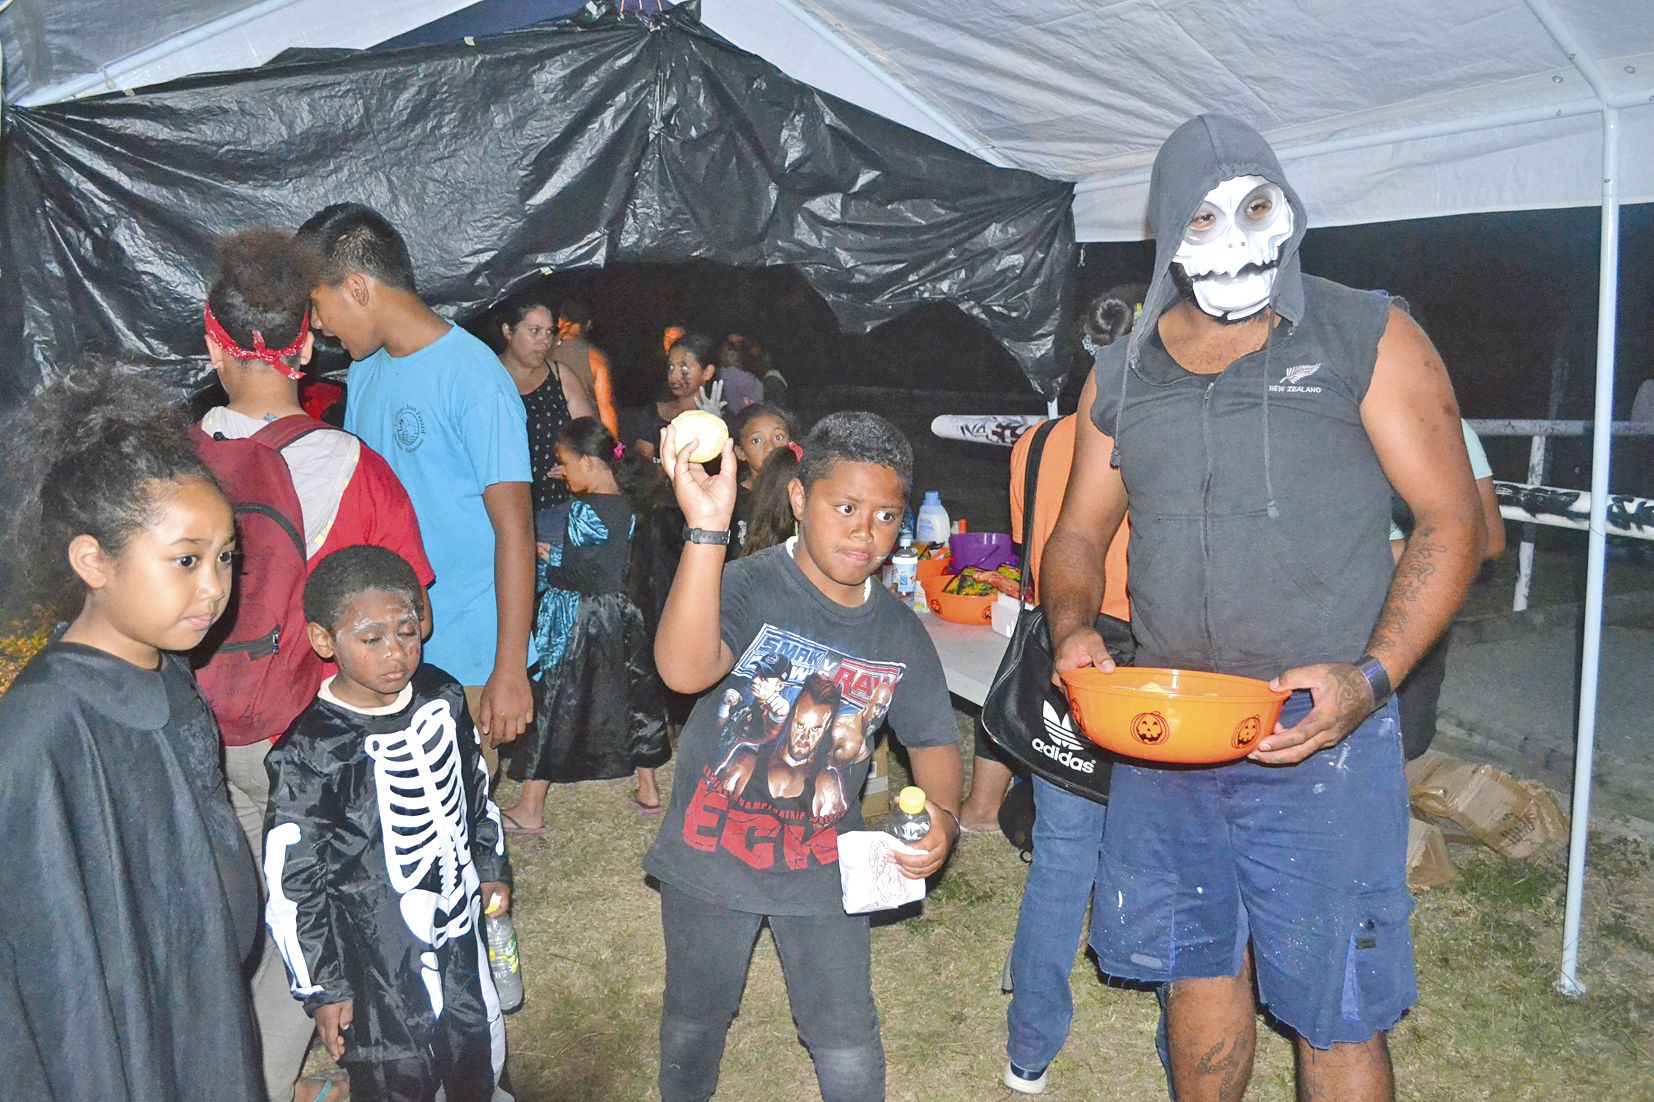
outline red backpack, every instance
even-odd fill
[[[305,435],[327,427],[307,416],[294,414],[270,423],[243,440],[208,435],[197,425],[191,428],[192,443],[229,498],[236,520],[240,558],[227,611],[191,656],[198,682],[217,719],[225,745],[240,746],[278,737],[314,697],[324,667],[308,641],[302,598],[308,570],[301,506],[282,450]]]

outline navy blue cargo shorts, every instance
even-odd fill
[[[1250,941],[1261,999],[1269,1012],[1317,1048],[1360,1042],[1392,1027],[1417,1000],[1409,922],[1414,903],[1404,881],[1409,810],[1396,705],[1392,699],[1374,713],[1344,741],[1293,766],[1267,766],[1248,761],[1203,768],[1115,766],[1090,941],[1105,974],[1152,983],[1237,975]],[[1310,694],[1299,692],[1285,703],[1281,723],[1291,727],[1310,710]]]

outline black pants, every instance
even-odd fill
[[[836,913],[804,916],[769,915],[729,910],[663,883],[660,888],[662,921],[667,959],[661,1030],[660,1092],[663,1102],[704,1102],[716,1091],[727,1030],[739,1008],[758,931],[767,920],[781,960],[791,1009],[800,1038],[812,1057],[823,1102],[880,1102],[884,1097],[884,1055],[870,981],[870,940],[868,916]],[[766,1092],[761,1084],[748,1084],[733,1093],[741,1097],[761,1097]]]
[[[361,1102],[431,1102],[442,1087],[447,1102],[490,1102],[494,1092],[493,1031],[481,985],[480,969],[487,968],[476,930],[430,954],[439,960],[442,1008],[428,1041],[417,1035],[393,1008],[359,992],[356,998],[352,1025],[344,1034],[347,1049],[341,1063],[350,1076],[351,1098]]]
[[[1438,716],[1438,704],[1445,678],[1446,662],[1451,632],[1450,627],[1421,658],[1399,688],[1397,694],[1405,760],[1410,761],[1426,753],[1435,736]]]

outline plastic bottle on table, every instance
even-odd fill
[[[495,985],[502,1012],[509,1013],[519,1010],[524,1000],[524,989],[517,940],[512,919],[508,911],[494,911],[498,906],[498,895],[489,902],[489,909],[485,914],[485,935],[490,969]]]
[[[900,841],[914,846],[923,839],[930,830],[931,818],[927,808],[927,798],[923,789],[915,786],[906,786],[897,794],[896,809],[890,813],[885,830]]]
[[[910,534],[902,534],[898,547],[892,554],[889,561],[891,576],[891,586],[898,598],[906,602],[913,602],[915,589],[919,589],[917,579],[918,558]]]
[[[949,515],[940,500],[938,491],[930,490],[926,492],[917,517],[915,536],[917,542],[931,544],[945,544],[949,539],[951,532]]]

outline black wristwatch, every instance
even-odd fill
[[[687,543],[704,544],[727,545],[730,541],[730,533],[729,529],[721,530],[711,530],[686,526],[683,531],[683,538]]]
[[[1363,655],[1355,664],[1356,668],[1368,682],[1372,690],[1375,707],[1384,703],[1394,692],[1389,675],[1386,669],[1378,659],[1370,655]]]

